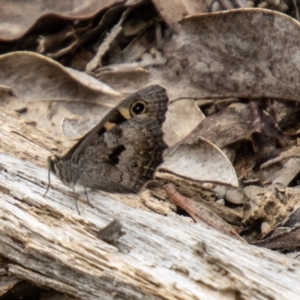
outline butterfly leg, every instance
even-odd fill
[[[79,212],[78,201],[78,196],[75,191],[75,185],[73,185],[72,189],[73,191],[75,203],[76,208],[79,215],[81,215],[80,210]]]
[[[88,203],[93,209],[94,207],[91,203],[88,197],[87,191],[86,187],[84,187],[85,195]]]
[[[46,190],[44,194],[43,193],[43,197],[45,197],[49,190],[51,182],[50,181],[50,170],[48,167],[48,182]]]

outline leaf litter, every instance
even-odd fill
[[[213,7],[206,1],[174,2],[174,10],[169,10],[169,1],[117,1],[87,2],[85,7],[48,7],[43,13],[36,1],[25,5],[24,10],[32,10],[32,14],[24,14],[19,19],[21,4],[17,1],[5,2],[0,17],[0,53],[0,90],[2,111],[16,112],[19,120],[25,124],[33,124],[31,133],[27,128],[23,135],[35,137],[33,128],[37,128],[55,136],[58,153],[64,152],[79,138],[92,128],[104,115],[128,94],[149,85],[159,84],[166,88],[170,99],[169,109],[164,127],[165,139],[169,146],[165,153],[165,161],[157,170],[156,178],[146,186],[150,192],[163,206],[168,200],[168,195],[162,186],[172,183],[177,196],[187,199],[184,205],[170,206],[171,210],[185,211],[192,216],[205,214],[208,219],[205,223],[213,225],[218,230],[226,226],[221,222],[226,222],[228,231],[256,245],[283,251],[299,249],[299,241],[296,237],[299,229],[298,220],[295,216],[299,205],[300,135],[299,112],[300,27],[296,18],[298,9],[283,0],[275,3],[261,1],[257,4],[259,8],[233,9],[223,12],[211,12],[225,7],[225,1],[219,1],[219,8]],[[11,18],[6,21],[8,8],[12,11]],[[249,1],[239,7],[254,6]],[[261,7],[287,12],[287,15]],[[18,130],[22,135],[22,127],[18,126]],[[10,151],[6,146],[4,151]]]

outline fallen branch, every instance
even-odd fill
[[[117,196],[96,191],[89,192],[89,198],[95,209],[89,206],[84,195],[80,195],[78,201],[81,217],[76,211],[73,192],[53,177],[47,197],[43,197],[47,183],[47,170],[32,163],[7,154],[0,154],[0,196],[1,200],[0,213],[0,254],[9,260],[7,267],[11,275],[33,282],[39,286],[53,289],[80,299],[263,299],[297,299],[300,293],[300,269],[296,262],[286,256],[261,248],[251,246],[226,236],[204,225],[186,222],[180,217],[175,215],[163,216],[124,204],[121,200],[134,203],[139,199],[138,195]],[[21,143],[21,138],[6,130],[0,132],[1,148],[16,154],[22,149],[22,156],[31,154],[32,160],[36,160],[38,155],[38,147],[30,147],[30,142],[25,140]],[[97,232],[115,218],[120,221],[126,234],[120,237],[115,247],[97,238]],[[5,124],[5,114],[1,114],[0,124]],[[45,157],[39,156],[41,166]],[[19,123],[14,119],[16,128]],[[5,129],[12,129],[6,125]]]

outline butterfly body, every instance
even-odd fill
[[[108,192],[119,193],[138,192],[147,181],[152,178],[156,168],[163,160],[163,152],[167,147],[164,141],[161,126],[165,118],[168,99],[165,89],[157,85],[145,88],[131,95],[124,100],[102,119],[103,120],[82,138],[63,156],[58,156],[48,158],[49,170],[55,174],[64,184],[73,188],[76,184],[87,188],[100,189]]]

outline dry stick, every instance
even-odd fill
[[[197,203],[191,199],[186,197],[182,195],[178,192],[173,184],[165,184],[164,188],[170,200],[176,205],[183,209],[193,218],[195,222],[202,222],[227,235],[245,242],[232,227],[216,215],[208,210],[198,203]]]
[[[250,100],[249,106],[251,113],[252,117],[252,121],[251,128],[252,134],[254,133],[258,133],[260,134],[264,132],[264,126],[262,122],[259,110],[259,105],[257,100],[252,100],[251,102]]]

